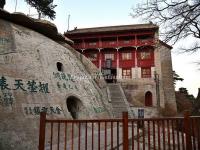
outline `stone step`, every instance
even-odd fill
[[[125,104],[125,102],[117,100],[115,100],[110,102],[113,104]]]
[[[121,95],[121,93],[117,92],[110,92],[111,95]]]
[[[126,103],[120,98],[112,98],[111,101],[114,102],[121,102]]]
[[[112,95],[114,96],[112,96],[111,94],[110,98],[114,100],[118,100],[123,101],[123,97],[119,96],[121,97],[117,96]]]
[[[113,109],[115,109],[119,111],[119,110],[123,109],[127,110],[127,108],[125,106],[121,107],[117,106],[113,106]]]
[[[120,106],[122,107],[118,106],[113,106],[113,110],[114,109],[120,110],[123,109],[127,110],[127,107],[125,106]]]
[[[122,97],[111,96],[110,98],[114,100],[124,101],[122,99],[124,98]]]
[[[114,100],[112,101],[111,99],[111,103],[114,104],[125,104],[125,102],[118,100]]]
[[[120,90],[120,88],[108,88],[113,91],[111,92],[115,92]]]
[[[109,86],[110,89],[119,89],[119,87],[117,86]]]
[[[122,100],[117,98],[113,99],[111,99],[111,102],[116,103],[120,103],[118,102],[126,103]]]
[[[111,88],[109,89],[113,91],[110,92],[116,92],[120,90],[119,88]]]
[[[127,108],[126,104],[124,103],[110,103],[114,106],[119,107],[123,107]]]
[[[124,103],[113,103],[111,104],[115,107],[126,107]]]
[[[116,104],[112,105],[114,104],[111,105],[115,108],[126,108],[127,109],[126,105],[125,104],[117,105],[119,104],[115,105]]]
[[[124,102],[123,98],[113,97],[112,96],[111,100],[116,101],[120,101]]]
[[[123,99],[123,96],[120,94],[121,95],[117,94],[111,94],[109,95],[113,98],[119,98]]]
[[[110,94],[110,97],[115,98],[120,98],[122,101],[123,97],[120,93],[120,95],[118,94]]]
[[[122,112],[126,112],[130,110],[128,107],[129,107],[126,102],[127,101],[123,92],[123,91],[120,86],[122,85],[118,84],[108,84],[109,91],[110,95],[110,98],[113,109],[113,115],[117,118],[122,118]],[[131,117],[130,113],[129,116],[130,117]]]

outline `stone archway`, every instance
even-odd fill
[[[84,107],[81,101],[77,97],[73,96],[69,96],[66,101],[68,110],[70,113],[73,119],[78,119],[80,118],[81,110],[83,110],[83,106]]]
[[[147,106],[151,107],[152,105],[152,93],[149,91],[145,93],[145,106]]]

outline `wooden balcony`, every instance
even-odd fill
[[[85,42],[85,48],[88,49],[99,48],[100,45],[99,44],[101,43],[97,42]]]
[[[136,45],[136,41],[134,40],[119,40],[118,43],[118,47],[127,47]]]
[[[155,44],[155,40],[153,39],[136,39],[138,40],[133,39],[131,40],[127,40],[105,41],[89,42],[88,40],[87,42],[75,43],[73,47],[76,49],[89,49],[106,48],[113,48],[122,47],[139,46],[148,46],[153,45]]]
[[[136,45],[139,46],[152,45],[156,44],[155,43],[155,40],[153,39],[144,39],[146,40],[142,39],[138,39]]]
[[[102,48],[112,48],[117,47],[117,41],[102,41]]]

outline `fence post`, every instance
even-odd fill
[[[128,135],[128,112],[123,112],[123,150],[128,150],[129,146]]]
[[[191,136],[191,132],[190,117],[190,112],[189,111],[185,111],[184,116],[184,130],[186,137],[185,135],[186,139],[186,150],[191,150],[192,148]]]
[[[45,148],[45,133],[46,121],[45,123],[46,119],[46,113],[45,112],[41,112],[40,115],[40,122],[39,137],[39,150],[44,150]]]

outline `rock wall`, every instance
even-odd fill
[[[52,118],[65,118],[72,119],[73,117],[80,118],[102,118],[110,117],[110,107],[108,103],[106,94],[102,89],[105,85],[102,81],[102,86],[92,79],[85,67],[70,49],[50,39],[43,35],[32,30],[10,22],[0,19],[0,113],[0,117],[1,121],[0,126],[0,149],[9,150],[37,150],[38,142],[39,113],[43,111],[47,112],[47,117]],[[71,106],[73,102],[71,101],[77,101],[76,114],[73,114]]]

